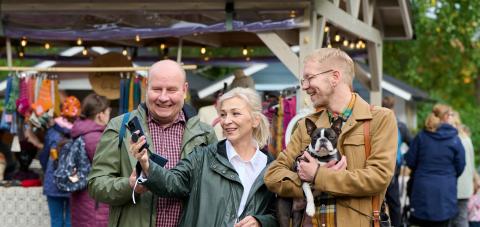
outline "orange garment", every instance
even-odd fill
[[[38,97],[35,103],[32,104],[32,108],[35,112],[37,116],[39,116],[46,112],[51,108],[53,107],[53,104],[51,96],[51,81],[49,80],[43,80],[42,83],[39,93]]]

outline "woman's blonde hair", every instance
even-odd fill
[[[463,124],[461,120],[460,115],[457,111],[452,111],[453,115],[453,125],[458,131],[459,135],[464,137],[466,136],[470,136],[470,133],[468,127]]]
[[[431,132],[435,132],[439,126],[442,122],[442,120],[445,116],[446,115],[451,114],[453,110],[450,106],[443,104],[436,104],[433,108],[431,113],[430,113],[425,121],[425,129]]]
[[[253,136],[258,144],[259,148],[263,147],[267,144],[270,137],[269,122],[265,115],[262,114],[262,108],[260,95],[256,91],[252,90],[254,89],[237,87],[231,90],[224,94],[219,98],[217,108],[219,108],[225,100],[237,97],[243,100],[249,106],[251,113],[252,118],[258,117],[260,121],[258,127],[253,128]]]

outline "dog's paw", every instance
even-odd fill
[[[315,205],[312,203],[307,203],[306,210],[306,212],[309,217],[313,217],[315,213]]]

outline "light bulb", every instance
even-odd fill
[[[128,54],[128,52],[126,48],[124,48],[122,52],[122,55],[127,56]]]
[[[163,50],[165,49],[166,45],[163,43],[160,44],[160,49]]]
[[[83,43],[81,38],[78,38],[76,43],[78,44],[76,45],[80,45],[79,46],[83,44],[81,43]]]
[[[242,54],[245,56],[249,55],[248,54],[248,50],[245,46],[242,51]]]
[[[346,48],[349,44],[349,41],[345,39],[343,42],[343,44]]]
[[[327,25],[324,29],[324,32],[329,32],[329,27]]]
[[[335,42],[339,42],[341,38],[340,35],[336,34],[334,38]]]
[[[44,48],[48,50],[49,48],[50,50],[50,44],[49,43],[45,43]]]
[[[206,52],[206,48],[204,47],[203,46],[200,50],[200,51],[203,56]]]
[[[137,34],[135,37],[135,41],[138,42],[140,42],[140,36]]]
[[[27,45],[27,40],[26,39],[22,39],[21,42],[21,46],[24,47]]]
[[[88,53],[88,52],[87,48],[84,48],[82,51],[82,53],[85,57]]]

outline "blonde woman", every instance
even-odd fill
[[[459,211],[453,220],[453,227],[464,227],[469,225],[468,220],[468,200],[474,193],[475,164],[474,149],[470,135],[468,127],[462,124],[459,113],[455,111],[453,113],[453,123],[454,127],[458,130],[460,139],[464,148],[465,152],[465,158],[466,162],[464,171],[458,179],[457,184],[457,189],[458,209]]]
[[[411,175],[413,181],[412,185],[410,198],[411,214],[411,224],[418,226],[426,226],[430,227],[441,226],[448,226],[450,221],[457,214],[457,179],[463,171],[465,166],[465,151],[459,138],[457,129],[453,125],[453,118],[454,114],[452,108],[446,105],[440,104],[436,104],[427,118],[425,124],[425,129],[418,134],[411,143],[410,148],[405,157],[407,165],[413,172]]]
[[[183,199],[184,204],[182,216],[179,226],[233,226],[237,227],[246,226],[277,226],[273,208],[275,197],[264,185],[263,176],[267,165],[274,159],[267,153],[258,149],[265,146],[269,137],[269,122],[261,112],[261,102],[260,97],[254,90],[246,88],[236,88],[221,96],[218,102],[218,111],[221,118],[220,122],[226,140],[204,147],[198,147],[186,158],[181,160],[174,169],[166,170],[148,159],[149,150],[138,151],[145,142],[145,138],[141,137],[137,143],[131,143],[132,154],[140,162],[147,180],[142,186],[161,197],[177,197]]]

